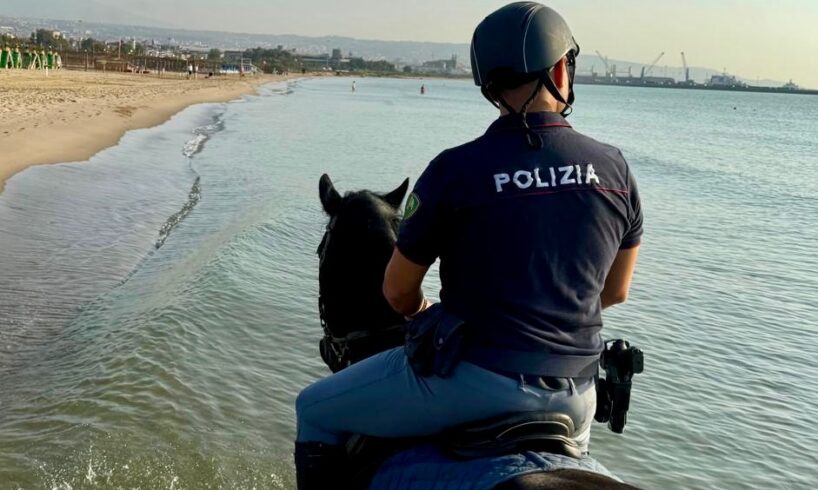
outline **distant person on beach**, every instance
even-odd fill
[[[352,83],[351,90],[352,92],[356,92],[356,83],[354,80]]]
[[[420,94],[425,96],[426,90],[425,84],[422,84],[420,90]]]
[[[187,78],[190,79],[193,75],[193,65],[189,63],[187,68],[188,74]]]

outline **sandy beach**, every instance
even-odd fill
[[[282,76],[261,76],[242,78],[223,78],[188,80],[173,74],[161,79],[153,75],[72,71],[53,71],[46,76],[42,71],[0,70],[0,192],[8,178],[32,165],[86,160],[101,150],[115,145],[128,130],[157,126],[187,106],[198,103],[228,101],[254,92],[260,84],[286,79]]]

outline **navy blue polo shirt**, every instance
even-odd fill
[[[528,124],[543,138],[543,148],[535,151],[528,145],[518,116],[504,116],[495,121],[484,135],[464,145],[444,151],[431,162],[419,178],[409,198],[397,245],[402,254],[415,263],[428,266],[440,258],[441,300],[446,308],[467,321],[474,343],[512,350],[571,356],[595,356],[602,350],[600,293],[617,251],[639,245],[642,232],[642,214],[636,183],[620,151],[576,132],[559,113],[529,113]]]

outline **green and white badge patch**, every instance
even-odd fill
[[[404,211],[404,219],[408,219],[412,217],[420,206],[421,202],[417,195],[413,191],[409,196],[406,203]]]

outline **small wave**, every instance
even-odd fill
[[[183,145],[182,153],[186,158],[191,158],[203,150],[205,144],[210,138],[214,134],[224,129],[224,123],[220,116],[214,117],[214,123],[194,129],[193,133],[194,137]]]
[[[183,155],[189,158],[193,157],[197,153],[201,151],[203,147],[205,142],[209,139],[209,135],[205,134],[197,134],[194,138],[185,143],[182,151]]]
[[[182,154],[191,161],[191,170],[197,175],[188,196],[188,198],[181,210],[169,217],[159,231],[159,235],[155,244],[155,249],[159,249],[163,245],[173,229],[186,218],[200,200],[201,195],[200,176],[193,167],[192,162],[193,157],[204,149],[205,143],[216,133],[224,129],[224,122],[221,114],[214,117],[213,123],[197,128],[193,130],[194,137],[186,142],[183,146]]]
[[[159,236],[155,244],[155,248],[158,249],[163,245],[173,229],[184,220],[186,216],[190,213],[199,201],[201,196],[200,177],[197,176],[189,193],[188,198],[180,211],[171,216],[159,230]]]
[[[277,83],[263,86],[257,91],[261,95],[272,96],[276,95],[281,96],[288,96],[293,94],[298,86],[299,80],[294,80],[283,83]]]

